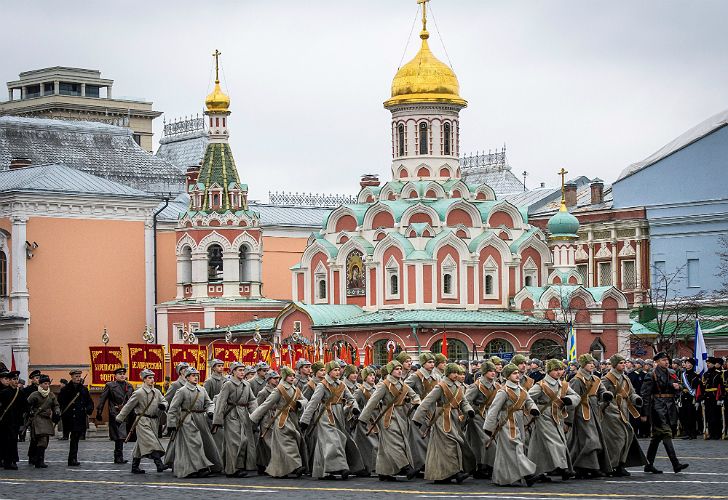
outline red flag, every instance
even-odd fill
[[[447,341],[446,334],[444,331],[441,346],[441,354],[447,358],[448,356],[448,345]]]
[[[372,355],[372,348],[371,346],[367,344],[364,349],[365,349],[365,354],[364,365],[368,367],[369,366],[373,364]]]
[[[387,346],[388,356],[387,358],[390,363],[393,359],[394,352],[396,348],[397,347],[392,346],[390,350],[390,348],[391,347]]]
[[[358,349],[355,347],[351,348],[353,349],[352,364],[358,366],[360,362],[360,359]]]
[[[16,364],[14,355],[14,351],[11,346],[11,366],[10,370],[12,371],[16,371]]]

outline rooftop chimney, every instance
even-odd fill
[[[201,166],[188,166],[186,173],[186,189],[189,193],[190,186],[194,185],[197,181],[200,171]]]
[[[604,184],[602,180],[596,177],[590,184],[591,192],[591,205],[599,204],[603,203],[604,199],[603,192]]]
[[[571,182],[564,184],[565,198],[565,202],[567,207],[572,207],[577,205],[577,187],[576,183]]]
[[[10,170],[14,170],[23,168],[27,167],[31,165],[31,160],[27,158],[12,158],[10,162],[9,168]]]
[[[380,184],[380,182],[377,174],[365,174],[361,176],[360,184],[361,188],[369,187],[378,187]]]

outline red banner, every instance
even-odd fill
[[[176,365],[182,362],[186,362],[191,366],[195,367],[200,373],[199,382],[203,382],[206,378],[207,362],[207,350],[206,346],[195,344],[170,344],[170,357],[173,370]]]
[[[129,363],[128,380],[131,382],[142,382],[140,372],[144,369],[151,369],[154,373],[155,382],[160,383],[164,381],[165,370],[164,369],[164,346],[156,344],[145,344],[128,344],[128,355]]]
[[[246,365],[252,365],[261,361],[265,361],[268,359],[268,355],[272,348],[272,346],[265,344],[244,344],[240,346],[240,350],[242,362]]]
[[[304,358],[311,361],[308,352],[308,347],[301,344],[295,344],[293,345],[283,345],[281,348],[281,364],[285,366],[294,367],[298,360]]]
[[[235,361],[240,361],[240,356],[241,348],[240,344],[219,343],[216,342],[207,348],[211,351],[211,359],[218,359],[223,361],[225,372],[229,371],[230,364]]]
[[[108,382],[115,380],[114,371],[118,368],[123,367],[123,356],[121,347],[102,346],[94,347],[90,347],[91,369],[91,380],[90,385],[95,386],[103,386]]]

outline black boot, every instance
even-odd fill
[[[648,464],[644,466],[644,472],[656,474],[660,474],[664,473],[660,470],[654,467],[655,466],[651,463]]]
[[[462,471],[458,473],[454,476],[454,480],[455,480],[457,484],[462,484],[462,482],[470,476],[470,474]]]
[[[417,472],[412,466],[408,464],[408,465],[401,469],[398,475],[406,476],[408,480],[412,480],[413,479],[417,476]]]
[[[616,477],[626,477],[631,476],[630,472],[626,470],[626,469],[623,464],[621,464],[613,471],[613,475]]]
[[[49,466],[44,462],[45,450],[46,449],[38,448],[36,452],[36,454],[34,462],[33,462],[36,468],[46,468]]]
[[[156,467],[157,472],[159,473],[163,472],[167,468],[161,459],[161,454],[158,452],[156,452],[152,454],[152,458]]]
[[[396,477],[387,475],[380,474],[378,475],[379,481],[386,482],[397,482],[397,481]]]
[[[124,464],[129,462],[123,458],[123,444],[124,444],[123,440],[115,440],[114,459],[114,464]]]
[[[671,439],[668,438],[663,441],[664,446],[671,463],[673,467],[673,472],[678,473],[687,468],[689,464],[681,464],[678,459]]]
[[[144,474],[145,472],[146,471],[140,468],[141,458],[134,458],[132,459],[132,463],[131,472],[134,474]]]

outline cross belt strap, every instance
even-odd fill
[[[576,377],[584,384],[586,390],[580,397],[580,405],[582,412],[582,416],[585,421],[589,421],[591,417],[591,412],[589,404],[589,398],[592,396],[596,396],[599,387],[601,383],[601,379],[592,377],[592,381],[587,381],[581,373],[577,373]]]
[[[558,389],[558,394],[552,390],[544,380],[538,382],[538,384],[541,388],[542,392],[549,398],[551,404],[552,418],[556,424],[561,424],[561,418],[566,418],[568,413],[561,399],[565,397],[568,391],[568,383],[565,381],[561,381],[559,391]]]
[[[494,382],[494,389],[489,389],[478,379],[476,383],[480,392],[482,393],[485,398],[483,402],[479,406],[478,411],[481,417],[484,417],[485,410],[491,405],[494,399],[497,392],[500,388],[500,385]]]
[[[332,396],[325,404],[325,408],[327,413],[329,424],[334,425],[335,421],[333,413],[331,406],[336,404],[340,404],[343,396],[344,391],[346,388],[345,384],[341,383],[338,386],[334,387],[325,380],[321,383],[331,392]]]
[[[455,410],[460,414],[460,405],[464,395],[462,387],[458,387],[457,391],[454,395],[452,392],[444,381],[438,383],[446,400],[442,407],[443,409],[443,429],[446,433],[451,431],[451,410]],[[461,414],[459,418],[463,418]]]
[[[387,408],[384,418],[384,422],[383,424],[385,428],[389,428],[394,409],[397,406],[402,406],[406,397],[407,397],[408,393],[407,387],[403,384],[401,389],[398,389],[393,382],[386,380],[385,379],[384,384],[392,395],[394,399],[393,404]]]
[[[630,423],[628,418],[622,409],[622,402],[626,403],[629,413],[635,418],[639,418],[640,414],[631,402],[629,395],[629,386],[624,376],[621,382],[619,382],[613,373],[609,372],[605,377],[610,381],[615,388],[616,395],[614,400],[621,419],[626,424]]]
[[[509,434],[511,439],[515,439],[517,430],[514,416],[516,412],[522,410],[527,397],[527,392],[521,388],[518,396],[510,387],[505,387],[505,392],[512,404],[507,410],[507,420],[509,428]]]
[[[431,391],[437,384],[436,380],[429,378],[427,380],[422,372],[418,370],[419,371],[415,372],[415,373],[422,383],[423,385],[423,394],[420,396],[423,398],[428,395]]]
[[[301,397],[301,392],[299,388],[295,387],[293,396],[290,396],[287,391],[283,386],[279,384],[277,388],[282,398],[285,402],[285,406],[281,410],[278,423],[278,428],[283,428],[288,418],[290,411],[294,410],[297,402]]]

